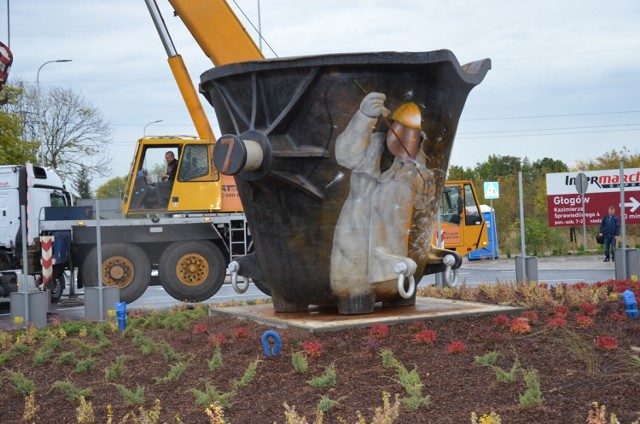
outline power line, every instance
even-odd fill
[[[528,134],[501,135],[472,136],[470,137],[459,134],[460,135],[459,139],[485,139],[508,138],[538,137],[547,136],[567,135],[582,134],[609,133],[620,132],[629,132],[640,131],[640,127],[639,129],[627,129],[613,130],[591,131],[560,132],[556,133]]]
[[[505,130],[483,131],[479,131],[459,133],[460,134],[488,134],[511,133],[533,132],[548,131],[563,131],[581,129],[590,129],[615,127],[634,126],[639,126],[640,124],[634,124],[613,124],[609,125],[587,126],[569,127],[547,128],[536,129],[514,130]]]
[[[629,111],[621,111],[603,112],[581,113],[563,114],[541,115],[524,116],[502,117],[475,118],[465,118],[464,121],[477,121],[500,120],[506,120],[529,119],[552,118],[562,117],[583,116],[612,115],[619,114],[627,114],[640,113],[640,110],[631,110]]]

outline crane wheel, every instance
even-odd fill
[[[163,253],[159,262],[159,271],[161,282],[167,293],[179,301],[196,302],[207,300],[218,292],[224,282],[226,271],[224,256],[216,245],[205,241],[192,241],[188,242],[177,242],[168,246]]]
[[[138,299],[146,290],[149,284],[151,276],[151,268],[149,260],[145,252],[136,245],[122,243],[104,244],[102,250],[102,270],[103,282],[104,286],[118,287],[120,291],[120,301],[130,303]],[[94,247],[86,257],[81,269],[82,277],[85,287],[97,287],[97,251]]]

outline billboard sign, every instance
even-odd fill
[[[622,181],[624,188],[624,204],[620,206],[620,170],[611,170],[589,171],[583,172],[588,182],[588,189],[584,195],[586,225],[595,226],[599,225],[609,206],[616,206],[616,215],[625,214],[625,224],[640,224],[640,168],[624,169]],[[548,218],[549,227],[572,226],[579,226],[583,225],[582,216],[582,197],[577,191],[576,180],[580,172],[565,172],[563,173],[550,173],[546,175]]]

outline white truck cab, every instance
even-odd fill
[[[43,216],[45,206],[70,206],[70,195],[66,190],[60,177],[53,169],[27,163],[23,165],[0,165],[0,271],[20,269],[22,239],[21,232],[21,206],[25,205],[25,210],[27,221],[27,241],[30,246],[39,235],[39,224]],[[0,295],[8,296],[10,289],[1,284]]]

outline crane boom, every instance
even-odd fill
[[[217,66],[232,63],[264,59],[263,55],[225,0],[168,0],[203,51],[212,61]]]

